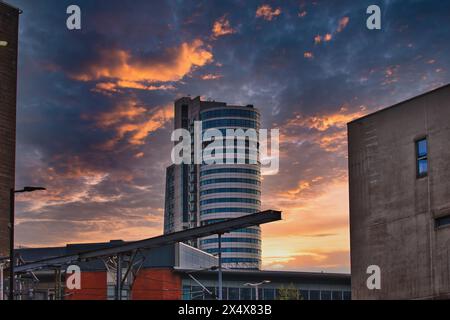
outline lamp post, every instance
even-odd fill
[[[15,281],[14,272],[14,236],[15,206],[15,193],[25,193],[43,190],[47,190],[42,187],[25,187],[21,190],[16,190],[13,188],[10,189],[10,221],[9,225],[10,231],[10,264],[9,287],[9,300],[14,300],[14,279]]]
[[[255,288],[255,300],[259,300],[259,294],[258,289],[260,285],[266,284],[272,282],[269,280],[264,280],[264,281],[257,283],[247,283],[243,285],[246,286],[250,286]]]

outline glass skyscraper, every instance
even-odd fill
[[[246,159],[244,163],[238,164],[236,153],[241,147],[236,141],[232,154],[227,154],[224,148],[225,155],[234,159],[232,164],[190,164],[172,165],[167,169],[164,232],[169,233],[206,224],[214,223],[261,211],[261,175],[259,162],[253,163],[248,160],[250,144],[248,140],[244,145]],[[252,106],[232,106],[225,103],[212,101],[201,101],[199,97],[193,99],[186,97],[175,101],[175,129],[182,128],[188,130],[194,137],[194,121],[202,121],[202,130],[217,129],[222,131],[225,137],[226,129],[253,129],[258,130],[260,126],[260,113]],[[259,227],[250,227],[222,235],[222,255],[224,267],[236,269],[259,269],[261,265],[261,231]],[[192,244],[211,254],[218,255],[218,242],[217,235],[200,239]],[[206,147],[208,143],[203,143],[202,148]]]

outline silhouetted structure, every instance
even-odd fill
[[[16,108],[17,74],[18,32],[19,13],[21,11],[3,2],[0,2],[0,256],[9,256],[9,231],[10,193],[10,189],[14,188],[15,178],[15,160],[16,128]]]

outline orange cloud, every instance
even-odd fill
[[[320,44],[322,41],[327,42],[331,41],[332,39],[332,35],[329,33],[325,34],[324,36],[318,35],[315,36],[314,39],[315,44]]]
[[[300,141],[305,140],[318,145],[324,150],[330,152],[345,152],[346,140],[346,124],[355,119],[364,116],[367,112],[366,107],[362,106],[357,110],[351,113],[346,107],[342,107],[338,112],[334,113],[310,116],[306,117],[298,114],[293,118],[289,120],[282,126],[280,138],[281,143],[291,143],[295,144]],[[309,130],[307,135],[297,132],[303,129]]]
[[[325,131],[332,127],[345,128],[347,123],[355,119],[364,115],[366,110],[365,107],[361,107],[358,111],[353,112],[349,112],[348,107],[341,107],[338,112],[334,113],[305,117],[299,114],[296,115],[296,117],[288,121],[287,126],[299,126],[311,128],[321,131]]]
[[[213,61],[213,55],[208,48],[205,48],[203,41],[198,39],[189,43],[185,42],[178,47],[166,50],[165,59],[141,59],[134,57],[129,51],[121,50],[104,51],[100,53],[101,59],[84,70],[71,75],[75,79],[81,81],[86,81],[110,79],[118,79],[117,86],[147,88],[149,87],[141,87],[141,83],[147,83],[177,81],[181,79],[190,72],[193,68],[203,66]]]
[[[265,20],[270,21],[275,17],[279,16],[281,14],[281,10],[280,8],[272,9],[273,8],[269,5],[265,4],[257,8],[256,15],[256,17],[261,18],[262,18]]]
[[[398,71],[400,68],[400,66],[398,65],[392,65],[394,66],[389,66],[385,69],[384,74],[385,72],[385,79],[382,83],[382,85],[388,85],[392,83],[394,83],[398,81],[398,76],[397,78]]]
[[[222,75],[214,74],[206,74],[201,77],[202,80],[215,80],[219,79],[223,77]]]
[[[236,33],[236,30],[231,27],[229,20],[227,20],[225,16],[223,16],[214,23],[212,31],[214,39],[215,38],[222,36]]]
[[[332,39],[332,35],[328,33],[328,35],[327,33],[324,37],[324,41],[327,42],[331,41]]]
[[[340,19],[337,31],[338,33],[344,30],[348,24],[349,22],[349,17],[344,17]]]
[[[90,199],[89,194],[90,190],[101,183],[105,180],[110,178],[110,173],[93,167],[88,163],[77,156],[69,156],[61,154],[56,156],[51,159],[50,163],[40,163],[39,167],[33,170],[29,179],[36,184],[45,186],[47,190],[43,192],[30,194],[25,197],[17,196],[17,201],[22,203],[28,212],[38,212],[44,208],[62,205]]]
[[[126,133],[133,133],[129,140],[130,143],[136,145],[140,145],[144,144],[144,140],[150,133],[155,131],[163,127],[169,121],[173,118],[172,108],[174,107],[170,106],[170,108],[162,108],[158,110],[150,116],[148,120],[144,122],[136,124],[126,124],[122,125],[117,129],[119,137],[123,138]]]
[[[126,137],[131,145],[142,145],[149,134],[162,128],[170,121],[173,119],[173,107],[170,105],[158,108],[150,114],[148,113],[146,108],[138,105],[136,101],[131,100],[123,105],[118,107],[112,111],[101,114],[97,119],[98,126],[104,128],[113,126],[117,134],[114,138],[102,145],[102,148],[108,150],[115,146],[118,142]]]
[[[318,35],[317,34],[314,38],[315,45],[316,44],[317,44],[321,43],[322,39],[322,36]]]
[[[146,85],[138,82],[128,81],[119,81],[115,82],[105,82],[97,83],[95,87],[92,91],[107,94],[121,92],[123,91],[119,89],[134,89],[150,91],[163,90],[163,91],[168,90],[173,90],[176,88],[172,85],[168,85],[164,84],[158,85]]]
[[[141,116],[145,114],[147,109],[143,106],[139,106],[136,100],[129,100],[123,105],[121,105],[112,111],[111,112],[107,112],[100,114],[97,118],[97,124],[101,127],[106,128],[104,127],[109,127],[122,121],[125,119],[128,120],[134,120]]]
[[[314,56],[312,52],[305,52],[304,54],[304,58],[308,59],[312,59]]]

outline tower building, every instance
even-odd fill
[[[251,143],[247,140],[245,144],[246,159],[244,163],[237,161],[236,152],[241,146],[235,141],[234,152],[230,155],[224,147],[224,156],[234,158],[233,164],[219,164],[197,164],[193,163],[169,166],[166,173],[166,190],[164,232],[170,233],[202,225],[220,222],[228,219],[259,212],[261,208],[261,175],[259,162],[254,163],[248,160]],[[194,137],[194,123],[201,120],[203,132],[209,129],[219,129],[225,137],[227,129],[241,130],[253,129],[258,130],[260,126],[260,114],[252,105],[242,106],[228,105],[222,102],[208,101],[201,101],[200,97],[194,98],[185,97],[175,101],[175,108],[174,129],[186,129]],[[261,265],[261,231],[259,227],[251,227],[222,235],[222,259],[225,267],[236,269],[259,269]],[[218,254],[218,240],[217,235],[200,239],[194,245],[211,254]],[[194,139],[192,138],[192,153],[195,151]],[[208,143],[203,142],[202,149],[206,147]]]

